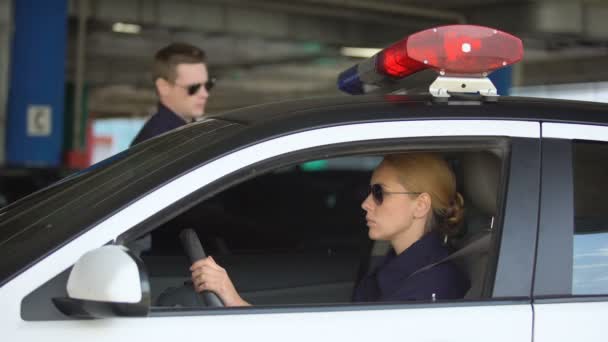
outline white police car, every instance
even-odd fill
[[[0,211],[0,326],[3,341],[121,341],[249,340],[280,341],[405,339],[415,341],[604,341],[603,319],[608,309],[608,106],[592,103],[499,97],[484,74],[522,58],[521,40],[493,29],[469,26],[445,26],[412,35],[341,75],[340,86],[353,94],[424,68],[435,68],[442,75],[426,95],[368,95],[284,102],[232,111],[152,139]],[[466,271],[473,285],[464,299],[397,303],[350,303],[353,286],[383,252],[383,246],[369,243],[360,206],[373,167],[385,152],[440,151],[452,164],[466,202],[465,234],[448,242],[456,250],[449,258]],[[189,263],[178,236],[186,227],[196,230],[205,250],[227,269],[241,295],[256,306],[249,308],[208,307],[188,288]]]

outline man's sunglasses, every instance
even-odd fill
[[[197,94],[201,87],[204,86],[207,91],[210,91],[214,86],[216,82],[216,78],[212,77],[207,82],[203,83],[197,83],[185,86],[174,84],[176,85],[185,89],[190,97],[194,95]]]
[[[380,206],[383,202],[385,195],[390,194],[397,194],[418,195],[422,193],[420,192],[389,192],[384,190],[380,184],[371,184],[369,190],[369,194],[371,194],[374,201],[376,205]]]

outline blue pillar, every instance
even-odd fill
[[[498,95],[509,95],[512,84],[512,67],[508,66],[497,70],[493,72],[489,75],[490,80],[493,82],[497,90]]]
[[[7,138],[7,147],[6,160],[7,164],[15,166],[44,167],[55,167],[60,165],[63,139],[63,122],[66,54],[67,24],[68,15],[67,0],[14,0],[14,32],[12,48],[6,134]]]

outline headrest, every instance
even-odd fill
[[[484,152],[467,153],[463,160],[465,198],[469,199],[473,205],[485,214],[489,216],[495,216],[497,209],[497,198],[501,163],[499,157],[489,152]]]

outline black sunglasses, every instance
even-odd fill
[[[204,86],[207,91],[210,91],[214,86],[216,82],[216,78],[212,76],[207,82],[203,83],[196,83],[191,85],[183,86],[176,84],[175,85],[183,88],[186,89],[189,96],[193,96],[193,95],[197,94],[201,87]]]
[[[382,204],[384,199],[384,196],[388,194],[397,194],[418,195],[422,193],[420,192],[389,192],[384,190],[380,184],[371,184],[369,190],[369,194],[371,194],[374,201],[377,206],[378,204],[378,206]]]

